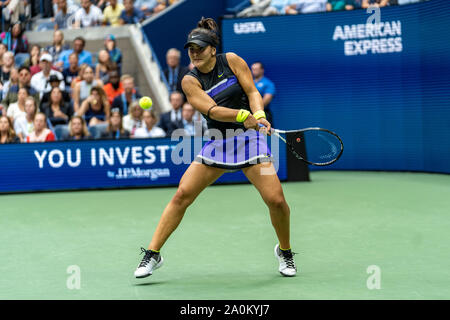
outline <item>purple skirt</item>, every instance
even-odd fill
[[[209,166],[232,170],[235,170],[247,167],[264,162],[272,162],[273,158],[270,150],[267,144],[266,136],[255,130],[248,130],[239,134],[223,139],[212,140],[206,143],[195,159],[195,161]]]

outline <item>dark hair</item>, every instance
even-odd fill
[[[86,42],[84,38],[80,36],[76,37],[73,41],[74,42],[78,40],[82,41],[83,45],[84,48]]]
[[[23,70],[25,70],[23,69],[27,70],[29,73],[30,71],[29,67],[25,66],[21,66],[18,70],[18,74],[19,73]]]
[[[264,70],[265,69],[263,63],[259,61],[257,61],[252,64],[259,64],[262,69]]]
[[[190,35],[195,33],[199,33],[208,35],[210,37],[214,44],[214,46],[218,46],[220,42],[219,35],[219,29],[217,24],[214,19],[210,18],[206,18],[202,17],[202,18],[197,24],[197,28],[193,29],[189,34]]]

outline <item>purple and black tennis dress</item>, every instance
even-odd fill
[[[242,123],[220,122],[203,115],[207,121],[209,135],[211,140],[206,143],[195,159],[195,161],[211,166],[221,168],[228,169],[232,171],[263,162],[271,162],[273,159],[270,151],[267,145],[266,136],[253,129],[246,129]],[[201,73],[196,67],[187,74],[196,77],[201,85],[203,90],[214,100],[217,105],[234,109],[245,109],[251,112],[247,96],[239,83],[237,78],[229,66],[225,53],[216,55],[216,64],[213,70],[208,73]]]

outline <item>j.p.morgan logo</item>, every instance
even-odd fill
[[[261,33],[267,32],[266,31],[266,30],[263,23],[259,21],[256,22],[235,23],[234,22],[233,28],[234,26],[234,33],[237,34]]]

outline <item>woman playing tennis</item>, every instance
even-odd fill
[[[234,53],[217,54],[216,48],[219,44],[217,23],[212,18],[201,19],[195,29],[190,32],[185,47],[195,68],[183,77],[182,87],[189,103],[207,119],[211,140],[207,142],[200,153],[187,169],[180,181],[178,189],[164,211],[147,250],[141,249],[145,254],[135,272],[135,278],[145,278],[164,263],[160,251],[165,242],[181,221],[188,207],[204,189],[215,181],[227,171],[240,169],[258,190],[269,209],[272,223],[278,238],[274,251],[279,263],[279,272],[284,276],[295,276],[297,270],[290,247],[290,210],[286,202],[281,185],[272,162],[272,158],[263,135],[259,131],[261,124],[270,135],[271,124],[265,119],[262,98],[254,84],[251,73],[245,61]]]

